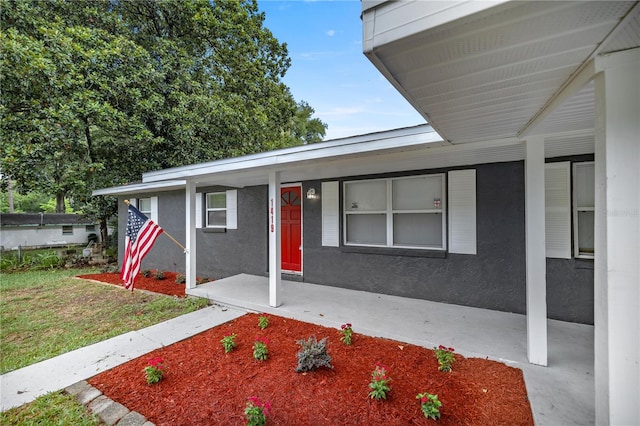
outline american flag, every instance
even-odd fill
[[[129,205],[125,243],[125,250],[121,276],[124,283],[124,287],[133,291],[135,281],[138,275],[142,260],[152,247],[157,237],[164,231],[156,224],[132,205]]]

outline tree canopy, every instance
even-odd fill
[[[134,0],[5,0],[0,11],[1,27],[0,36],[0,103],[2,147],[0,153],[0,170],[4,179],[12,179],[18,191],[38,190],[55,196],[63,212],[65,196],[79,203],[94,203],[82,209],[104,219],[115,212],[113,200],[90,200],[90,190],[134,181],[146,171],[241,155],[322,140],[327,126],[318,119],[310,119],[314,109],[303,101],[296,103],[288,88],[281,80],[290,65],[286,44],[280,43],[264,25],[264,14],[259,12],[256,0]]]

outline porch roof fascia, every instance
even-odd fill
[[[339,158],[373,155],[380,153],[431,146],[441,146],[447,144],[428,124],[333,140],[271,151],[239,157],[217,160],[210,162],[154,171],[143,174],[143,183],[147,184],[178,179],[196,179],[200,177],[226,173],[236,173],[246,171],[254,172],[258,169],[268,170],[273,169],[282,170],[290,166],[299,166],[300,162],[311,161],[320,161]]]
[[[185,180],[170,180],[166,181],[149,183],[137,183],[118,186],[99,189],[92,191],[92,196],[105,195],[127,195],[138,194],[148,192],[158,192],[184,189],[186,182]]]

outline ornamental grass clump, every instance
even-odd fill
[[[341,324],[341,329],[340,331],[341,335],[340,340],[346,345],[351,345],[353,332],[351,323]]]
[[[455,361],[454,348],[448,347],[442,346],[444,345],[440,345],[436,348],[434,348],[435,354],[439,364],[439,371],[450,372],[452,369],[452,365]]]
[[[143,370],[146,376],[146,380],[148,384],[154,384],[159,382],[163,378],[163,374],[165,367],[163,360],[160,356],[158,356],[148,360],[148,364]]]
[[[253,350],[253,355],[256,360],[263,361],[267,360],[268,356],[268,349],[267,345],[270,343],[268,338],[263,337],[256,337],[254,341]]]
[[[439,408],[443,405],[439,400],[437,395],[433,395],[425,392],[417,395],[416,398],[420,400],[421,410],[426,418],[436,420],[440,418]]]
[[[248,401],[244,411],[247,421],[246,426],[264,426],[268,415],[271,410],[271,405],[269,401],[261,402],[259,398],[255,396],[248,397]]]
[[[297,372],[304,372],[314,370],[321,367],[334,368],[331,364],[331,357],[327,354],[326,343],[326,337],[320,341],[317,341],[316,337],[312,336],[305,340],[303,339],[296,342],[302,347],[297,354],[298,364],[295,370]]]
[[[221,341],[223,347],[225,351],[225,353],[229,353],[230,352],[236,347],[236,343],[235,341],[236,335],[235,333],[231,333],[224,336]]]
[[[368,387],[372,389],[369,395],[370,398],[378,400],[387,398],[387,394],[390,390],[389,383],[391,380],[387,373],[388,369],[385,365],[376,362],[374,371],[372,373],[372,379]]]

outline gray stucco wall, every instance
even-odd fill
[[[350,247],[321,247],[321,200],[304,200],[304,281],[347,288],[518,313],[526,314],[526,287],[524,195],[524,162],[517,162],[475,165],[477,176],[477,255],[446,254],[440,257],[418,257],[419,251],[405,251],[389,249],[359,251]],[[549,318],[582,323],[593,324],[593,277],[592,262],[572,259],[547,259],[547,297]],[[321,182],[304,182],[303,193],[312,186],[319,192]],[[428,170],[435,173],[442,170]]]
[[[348,247],[321,247],[321,211],[322,193],[317,201],[303,198],[303,281],[313,283],[524,314],[526,310],[524,188],[524,163],[520,161],[472,166],[477,170],[477,255],[462,255],[415,250],[367,249]],[[266,275],[268,269],[267,186],[258,186],[238,189],[238,229],[216,234],[203,229],[197,229],[197,274],[201,277],[220,278],[240,273]],[[582,323],[593,324],[593,262],[576,259],[547,259],[547,297],[549,318]],[[158,194],[140,194],[140,197],[159,195],[159,224],[180,241],[184,241],[184,191],[175,191]],[[184,271],[184,254],[169,238],[161,236],[143,262],[143,269],[157,269]],[[303,194],[311,187],[321,192],[321,181],[303,181]],[[119,233],[121,248],[124,240],[124,224],[121,220]],[[126,219],[126,206],[121,202],[120,217]],[[198,190],[208,192],[227,189],[212,187]],[[442,172],[447,170],[428,170],[416,174]]]
[[[136,194],[135,199],[158,196],[158,224],[175,239],[184,244],[185,240],[185,213],[184,204],[185,196],[183,190],[169,192]],[[164,235],[159,235],[152,249],[142,261],[141,270],[150,269],[160,269],[164,271],[184,272],[185,260],[183,250],[172,241]],[[124,201],[125,197],[120,197],[119,202],[118,215],[119,219],[118,224],[119,264],[121,265],[123,260],[124,244],[126,233],[127,207]]]
[[[196,266],[198,275],[217,279],[241,273],[246,273],[256,275],[266,275],[268,267],[267,200],[267,186],[249,187],[238,190],[237,208],[238,216],[238,229],[215,233],[209,232],[205,229],[196,229],[197,250],[198,254]],[[202,192],[215,192],[227,188],[203,188]]]

